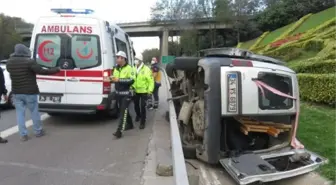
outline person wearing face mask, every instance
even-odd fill
[[[157,109],[159,104],[159,88],[161,85],[161,71],[159,69],[158,62],[156,58],[157,57],[153,57],[151,63],[151,68],[154,79],[154,83],[153,98],[151,97],[149,98],[148,107],[150,109]],[[154,97],[154,103],[153,105],[152,100]]]
[[[136,122],[140,122],[140,127],[139,125],[140,130],[145,128],[146,116],[146,102],[149,95],[152,94],[154,87],[154,80],[152,74],[151,69],[145,65],[144,66],[142,54],[140,55],[135,57],[136,76],[135,81],[132,87],[134,88],[135,92],[134,102],[134,106],[136,114]]]
[[[117,60],[117,65],[113,70],[112,76],[108,77],[107,77],[103,80],[108,82],[115,83],[115,86],[116,96],[121,115],[118,127],[116,131],[113,135],[117,138],[121,138],[123,134],[123,131],[133,129],[133,124],[132,119],[129,113],[128,108],[133,95],[131,88],[135,80],[135,74],[133,68],[128,64],[127,59],[126,53],[122,51],[120,51],[116,54]]]

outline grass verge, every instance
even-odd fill
[[[321,167],[318,172],[323,176],[335,182],[335,167],[336,163],[335,158],[335,121],[336,123],[335,114],[335,109],[328,107],[314,105],[307,103],[302,103],[301,108],[300,123],[298,131],[298,137],[300,141],[304,144],[307,149],[317,153],[318,154],[329,159],[329,163]]]

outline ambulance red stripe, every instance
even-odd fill
[[[103,75],[104,71],[100,70],[69,70],[65,71],[63,70],[58,73],[52,75],[48,75],[48,77],[39,75],[38,74],[37,79],[50,80],[60,81],[64,81],[64,79],[56,78],[52,78],[55,77],[65,77],[65,73],[66,75],[66,77],[103,77]],[[102,82],[102,80],[80,79],[80,81],[85,82]]]
[[[63,70],[58,73],[51,75],[49,76],[65,76],[65,73],[67,77],[103,77],[103,71],[101,70],[69,70],[65,71]]]

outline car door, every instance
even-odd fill
[[[72,34],[71,41],[71,59],[74,64],[74,68],[66,69],[66,82],[65,80],[66,88],[67,104],[97,105],[102,102],[103,82],[103,66],[101,54],[101,48],[100,39],[98,35],[90,35]]]
[[[286,148],[286,149],[279,151],[259,154],[255,153],[249,153],[238,156],[222,159],[219,161],[226,170],[238,183],[242,185],[249,184],[255,182],[269,182],[288,178],[304,174],[313,171],[319,167],[320,165],[325,164],[327,160],[316,154],[306,149],[296,149]]]
[[[34,58],[38,64],[45,68],[57,67],[61,56],[62,44],[62,40],[63,38],[61,34],[37,34],[35,43],[34,52]],[[37,74],[37,82],[39,87],[40,93],[39,104],[67,104],[66,99],[64,96],[64,92],[66,91],[65,84],[65,73],[63,69],[59,73],[51,75],[45,75]]]

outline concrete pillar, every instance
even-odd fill
[[[160,44],[161,56],[167,56],[168,54],[168,43],[169,31],[167,30],[163,30],[163,33],[161,37],[160,38]]]

